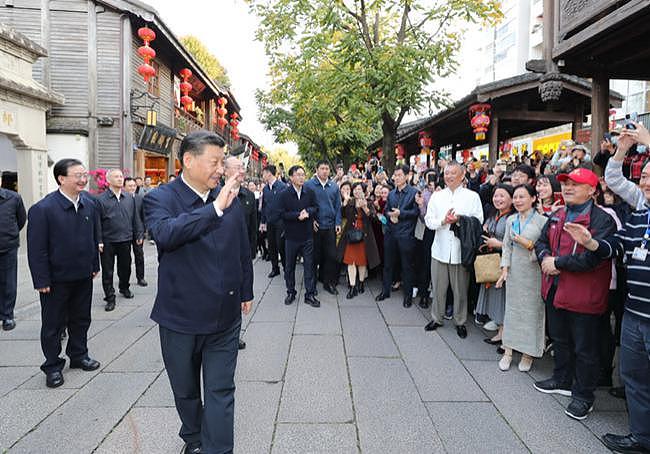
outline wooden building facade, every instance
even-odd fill
[[[33,77],[46,87],[64,95],[65,104],[51,108],[47,120],[48,155],[50,163],[65,157],[79,158],[91,168],[122,168],[131,175],[141,176],[150,175],[156,180],[164,181],[179,167],[175,156],[180,140],[188,132],[198,129],[214,130],[222,135],[232,148],[242,142],[232,140],[229,124],[222,130],[216,126],[216,100],[221,97],[227,98],[228,120],[234,111],[241,117],[239,105],[230,92],[212,81],[191,54],[186,50],[153,8],[136,0],[0,0],[0,20],[46,48],[48,56],[34,64]],[[144,44],[136,32],[145,25],[156,32],[156,39],[150,44],[157,54],[152,63],[157,74],[146,83],[136,69],[144,62],[136,50]],[[189,95],[195,100],[196,110],[187,113],[180,105],[179,72],[183,68],[191,69],[193,88]],[[147,112],[155,112],[156,122],[147,126]],[[168,138],[161,147],[161,137]]]

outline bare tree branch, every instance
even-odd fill
[[[377,46],[379,45],[379,27],[380,15],[378,11],[375,16],[374,29],[374,35],[373,39],[374,41],[374,45]]]
[[[404,8],[402,16],[400,28],[398,32],[398,44],[402,44],[404,42],[406,34],[406,28],[408,20],[408,15],[410,11],[409,1],[405,0],[404,4]]]
[[[396,126],[399,126],[401,123],[405,115],[409,110],[409,107],[407,106],[402,106],[400,110],[400,112],[396,120],[395,121]]]

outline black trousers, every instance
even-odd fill
[[[14,318],[14,311],[17,293],[17,247],[6,252],[0,253],[0,320],[10,320]]]
[[[65,364],[65,360],[59,357],[61,350],[61,331],[67,327],[69,337],[66,348],[66,355],[74,362],[88,357],[87,342],[87,334],[91,319],[91,307],[93,283],[91,277],[80,281],[61,283],[53,283],[50,287],[50,293],[40,293],[42,324],[40,336],[41,346],[46,360],[41,366],[41,370],[46,373],[61,371]]]
[[[316,284],[313,262],[313,240],[310,239],[303,242],[298,242],[290,240],[285,241],[286,254],[285,281],[288,294],[296,295],[295,282],[295,270],[298,254],[302,255],[304,260],[303,265],[305,292],[306,297],[315,296]]]
[[[280,255],[280,259],[283,269],[285,268],[285,253],[283,225],[281,224],[267,224],[267,235],[269,251],[272,265],[272,270],[279,271],[278,254]]]
[[[422,240],[416,240],[415,261],[415,269],[417,280],[418,294],[420,297],[425,296],[429,296],[430,292],[429,289],[431,282],[431,262],[432,258],[431,253],[432,246],[435,235],[435,231],[426,228]]]
[[[132,240],[132,246],[134,258],[136,274],[136,278],[139,280],[144,280],[144,269],[145,271],[144,257],[143,244],[137,244],[136,240]]]
[[[115,263],[115,259],[117,256],[117,271],[119,283],[119,290],[123,292],[129,289],[129,281],[131,273],[131,241],[125,242],[105,243],[103,252],[101,253],[102,285],[106,299],[115,299],[115,290],[113,284],[113,279]]]
[[[416,246],[416,241],[414,237],[402,238],[397,238],[387,233],[384,238],[384,260],[383,283],[383,293],[389,295],[391,290],[391,286],[395,271],[394,265],[396,257],[399,257],[401,270],[402,286],[405,297],[411,297],[414,281],[414,268],[413,263]]]
[[[162,355],[174,397],[175,405],[181,421],[180,437],[188,444],[200,443],[204,453],[232,453],[234,444],[234,403],[235,387],[234,376],[237,361],[241,319],[231,327],[221,332],[207,335],[196,335],[179,333],[159,326]],[[201,398],[201,377],[203,377],[203,402]]]
[[[330,229],[320,229],[314,233],[314,274],[319,280],[325,284],[336,284],[337,261],[336,256],[337,251],[336,246],[336,232],[334,227]]]
[[[572,398],[592,403],[595,399],[594,394],[600,374],[599,350],[602,321],[602,315],[583,314],[556,308],[547,302],[549,329],[553,341],[554,357],[554,368],[553,377],[559,382],[568,386],[572,385]]]

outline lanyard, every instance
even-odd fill
[[[517,219],[516,223],[513,223],[513,230],[514,230],[516,234],[520,235],[524,232],[526,227],[530,221],[531,221],[534,216],[535,212],[533,211],[532,210],[531,214],[525,222],[522,228],[520,220],[520,214],[517,215]],[[517,227],[519,227],[519,231],[517,231]]]
[[[645,249],[647,244],[650,239],[650,209],[648,212],[648,217],[647,221],[648,225],[646,229],[646,231],[643,237],[643,239],[641,243],[641,249]]]

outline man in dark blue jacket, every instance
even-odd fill
[[[179,436],[186,442],[184,452],[224,453],[233,451],[235,371],[241,322],[241,312],[249,313],[253,297],[253,270],[246,227],[236,188],[242,181],[239,173],[227,179],[220,191],[217,187],[224,171],[224,139],[209,131],[196,131],[187,135],[180,144],[179,157],[182,164],[182,172],[179,178],[150,192],[144,199],[146,224],[152,233],[158,250],[158,289],[151,317],[159,325],[162,354],[182,425]],[[206,390],[202,403],[201,376]]]
[[[41,332],[41,346],[46,360],[40,368],[46,375],[46,386],[55,388],[62,385],[64,381],[62,371],[66,361],[59,357],[61,350],[61,333],[66,327],[69,334],[66,353],[70,360],[70,368],[80,368],[87,371],[98,369],[101,364],[88,356],[87,343],[87,333],[91,320],[92,280],[99,272],[98,240],[95,227],[98,214],[94,201],[84,191],[88,181],[88,174],[81,162],[75,159],[62,159],[54,165],[54,176],[60,189],[51,193],[31,207],[28,214],[27,238],[28,260],[34,287],[40,293],[42,323]]]
[[[14,313],[17,291],[17,253],[19,245],[19,233],[26,223],[26,213],[22,199],[18,193],[0,187],[0,318],[3,330],[11,330],[15,328]],[[0,172],[0,184],[2,180],[2,172]]]
[[[297,255],[301,254],[304,260],[305,302],[315,307],[320,307],[320,302],[315,298],[316,286],[313,263],[313,241],[312,234],[313,220],[317,212],[317,205],[314,192],[305,186],[305,169],[301,166],[295,165],[290,168],[288,173],[291,183],[288,189],[283,192],[280,199],[280,206],[284,222],[286,255],[285,278],[287,289],[287,296],[284,304],[290,304],[296,299],[295,278],[295,270]]]
[[[389,220],[384,238],[384,257],[383,290],[375,299],[381,301],[390,297],[391,283],[393,276],[393,270],[396,259],[399,255],[401,266],[401,272],[404,294],[403,307],[411,307],[412,301],[413,277],[414,273],[413,264],[416,242],[414,233],[419,213],[419,208],[415,200],[417,191],[414,187],[407,184],[407,176],[410,170],[407,165],[397,166],[393,174],[393,178],[396,186],[389,194],[385,209],[385,214]]]
[[[341,197],[338,185],[329,179],[330,167],[328,161],[322,160],[316,164],[316,173],[310,180],[305,183],[305,187],[311,189],[315,194],[318,207],[317,217],[313,220],[314,228],[314,268],[316,275],[320,274],[319,278],[323,283],[323,287],[328,293],[336,295],[337,266],[336,249],[336,236],[341,232]],[[320,273],[316,273],[317,268]]]
[[[262,176],[265,183],[262,198],[262,209],[260,230],[267,233],[267,237],[269,245],[269,253],[272,265],[272,269],[268,277],[271,278],[280,275],[278,259],[278,254],[280,254],[281,262],[284,269],[285,265],[285,259],[284,234],[281,211],[279,207],[280,194],[287,188],[286,184],[276,178],[276,167],[273,165],[267,165],[262,172]]]

